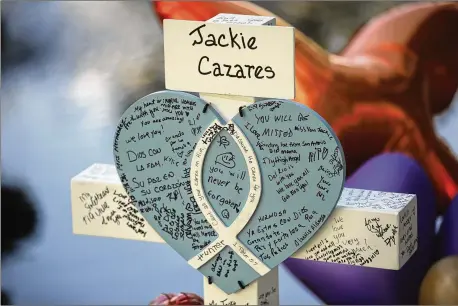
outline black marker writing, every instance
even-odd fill
[[[231,152],[225,152],[227,153],[222,153],[217,156],[215,162],[215,163],[230,169],[234,168],[236,166],[235,159],[235,155]]]

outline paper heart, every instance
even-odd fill
[[[246,107],[226,125],[216,111],[200,98],[181,92],[163,91],[148,95],[134,103],[123,115],[117,127],[114,144],[115,162],[119,176],[127,192],[144,217],[163,239],[193,266],[228,294],[236,292],[282,262],[304,245],[325,222],[339,199],[345,179],[345,164],[340,143],[327,123],[311,109],[293,102],[272,99],[258,102]]]

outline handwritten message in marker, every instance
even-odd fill
[[[217,286],[229,294],[240,290],[239,281],[248,284],[268,272],[289,257],[307,242],[324,223],[336,205],[343,187],[345,169],[342,150],[332,131],[323,120],[308,108],[286,100],[268,100],[260,101],[243,109],[243,117],[239,114],[227,123],[223,123],[217,113],[202,100],[188,94],[165,91],[147,96],[133,104],[124,114],[117,128],[113,147],[116,166],[120,180],[130,198],[144,218],[162,238],[187,260],[189,264],[207,276],[211,276]]]
[[[264,96],[289,99],[294,97],[294,29],[287,27],[256,27],[248,25],[234,25],[175,20],[164,20],[165,82],[168,89],[176,90],[247,96]]]

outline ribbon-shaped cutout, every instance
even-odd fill
[[[191,164],[191,188],[195,199],[202,213],[218,235],[217,239],[208,245],[198,254],[187,262],[197,270],[224,249],[224,246],[229,246],[237,254],[252,268],[261,276],[268,273],[270,269],[240,242],[237,237],[250,220],[256,209],[261,197],[261,179],[259,165],[254,152],[248,140],[240,129],[231,121],[223,126],[217,118],[205,131],[195,148]],[[250,187],[247,201],[243,209],[235,219],[230,226],[225,226],[212,207],[207,198],[203,189],[202,178],[203,165],[206,153],[213,140],[222,130],[226,130],[236,142],[246,162],[249,173],[249,179]]]

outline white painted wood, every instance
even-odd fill
[[[128,197],[121,183],[117,174],[116,169],[113,165],[94,164],[76,176],[71,180],[71,192],[73,233],[78,234],[117,238],[155,242],[163,243],[163,241],[159,236],[144,219],[135,207],[129,202]]]
[[[232,95],[261,97],[293,99],[295,95],[294,36],[294,28],[288,27],[240,25],[240,24],[228,26],[220,23],[205,23],[194,21],[172,20],[164,20],[164,45],[165,83],[167,89],[185,91]],[[209,35],[222,46],[207,46],[205,41]],[[194,31],[199,28],[199,32]]]
[[[417,221],[416,210],[417,198],[413,195],[344,188],[342,195],[334,211],[328,220],[309,242],[291,257],[298,258],[354,265],[362,265],[368,267],[399,270],[417,249]],[[142,216],[133,205],[128,203],[126,194],[119,180],[114,165],[100,164],[94,164],[71,180],[73,230],[75,234],[120,238],[156,242],[163,242],[156,232],[144,221]]]
[[[206,21],[208,23],[234,24],[245,25],[251,25],[258,26],[262,25],[267,26],[276,26],[276,21],[275,17],[265,16],[257,16],[245,15],[231,14],[221,13]]]
[[[205,305],[279,305],[278,282],[278,268],[276,267],[267,274],[257,280],[244,289],[232,295],[228,295],[223,291],[213,284],[210,286],[206,280],[204,280],[204,295]]]
[[[268,273],[262,276],[255,281],[251,283],[248,287],[233,294],[228,295],[214,284],[209,284],[207,279],[204,276],[204,303],[210,305],[279,305],[279,286],[278,267],[276,267]],[[256,97],[241,96],[245,92],[241,91],[236,91],[229,95],[216,94],[201,92],[200,97],[211,104],[219,113],[226,122],[230,122],[232,118],[236,115],[240,107],[246,106],[255,102]],[[272,17],[250,16],[227,14],[220,14],[207,21],[207,23],[217,23],[272,26],[276,24],[276,19]],[[294,96],[295,87],[294,80],[294,42],[293,44],[293,55],[291,58],[293,71],[292,74],[293,78],[292,85],[292,99]],[[262,94],[253,94],[253,96],[268,96],[265,92],[261,90]]]

